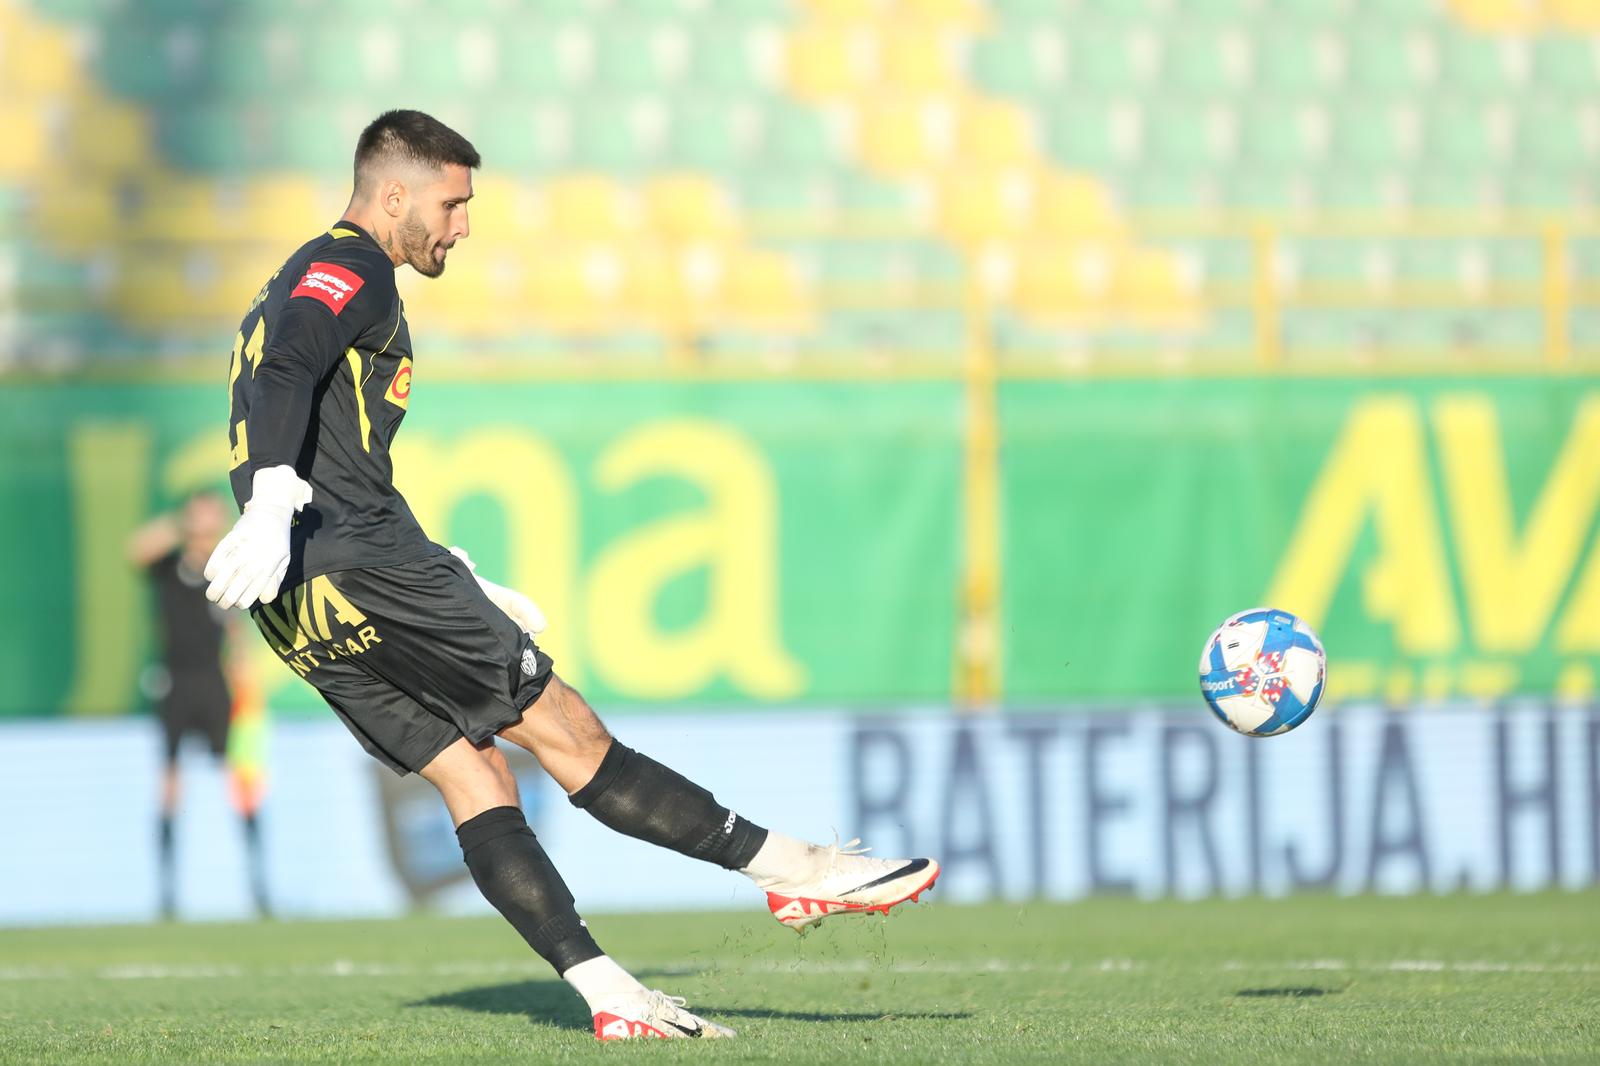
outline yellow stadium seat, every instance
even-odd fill
[[[44,185],[40,190],[33,214],[36,229],[55,246],[72,252],[83,253],[104,245],[111,234],[116,233],[123,224],[115,190],[104,182],[58,182]]]
[[[681,255],[671,250],[658,247],[635,249],[626,258],[619,300],[620,307],[626,316],[652,326],[685,325],[694,317],[693,310],[694,298],[688,283]]]
[[[68,33],[40,24],[31,24],[15,18],[0,31],[0,90],[7,98],[49,96],[63,94],[70,90],[79,76],[81,64],[73,52]]]
[[[892,28],[877,37],[878,53],[878,67],[877,84],[883,88],[908,94],[931,93],[948,93],[960,87],[962,74],[958,67],[958,54],[948,36],[936,30],[919,29],[913,24],[909,29]]]
[[[821,20],[842,21],[864,21],[882,13],[886,7],[886,0],[801,0],[805,17]]]
[[[645,224],[650,231],[672,241],[705,241],[730,239],[737,229],[731,206],[722,187],[705,177],[673,176],[658,179],[646,185],[643,191]]]
[[[1450,5],[1459,19],[1474,29],[1500,32],[1530,29],[1537,25],[1539,19],[1538,0],[1468,0],[1451,0]]]
[[[1061,248],[1031,247],[1019,250],[1016,258],[1013,285],[1013,295],[1018,308],[1028,314],[1045,319],[1078,319],[1094,315],[1100,307],[1101,300],[1096,286],[1091,284],[1076,256]]]
[[[787,258],[771,253],[742,250],[730,255],[725,262],[719,303],[730,319],[747,324],[796,327],[804,323],[808,303],[802,281],[794,263]]]
[[[533,257],[529,262],[520,292],[531,323],[542,328],[568,331],[590,331],[611,325],[615,307],[614,294],[623,277],[620,253],[614,248],[602,245],[564,247],[554,254]]]
[[[118,173],[136,170],[149,159],[149,113],[133,105],[98,99],[80,98],[68,109],[64,126],[66,157],[63,161],[73,166],[102,173]]]
[[[891,101],[879,104],[871,104],[860,109],[860,150],[863,161],[870,167],[885,174],[904,175],[924,172],[933,168],[940,155],[932,139],[922,108],[909,105],[904,101]]]
[[[1545,0],[1552,21],[1558,26],[1566,29],[1584,32],[1592,32],[1600,29],[1600,3],[1595,0]]]
[[[1051,172],[1039,176],[1033,186],[1033,223],[1038,232],[1050,238],[1117,238],[1124,234],[1126,227],[1119,216],[1109,190],[1101,180],[1083,175]]]
[[[0,145],[6,146],[0,153],[0,175],[11,177],[31,176],[43,166],[49,155],[48,133],[40,107],[24,102],[18,103],[0,102]]]
[[[1022,166],[1037,157],[1034,131],[1030,116],[1021,108],[1007,103],[989,102],[965,102],[956,115],[956,158],[963,167],[985,168]]]
[[[1120,313],[1141,318],[1176,318],[1195,311],[1195,300],[1179,271],[1176,259],[1162,249],[1128,247],[1119,250],[1111,263],[1109,289],[1107,295],[1109,307]]]
[[[329,226],[340,216],[347,200],[311,177],[299,175],[273,175],[252,180],[242,187],[237,202],[224,197],[223,210],[231,214],[237,212],[236,230],[245,238],[275,244],[297,244],[309,238],[321,227]]]
[[[959,244],[983,243],[1016,233],[1023,222],[1014,194],[1010,190],[1015,184],[1015,177],[999,171],[986,172],[952,173],[936,185],[935,207],[938,231]]]
[[[190,243],[219,238],[232,228],[223,215],[218,183],[212,179],[156,172],[149,174],[141,183],[136,207],[128,217],[124,227],[124,234],[137,240]]]
[[[572,239],[597,240],[621,236],[636,228],[636,214],[630,194],[610,177],[582,176],[553,181],[541,190],[541,210],[537,230]]]
[[[978,0],[890,0],[885,13],[894,23],[916,26],[927,26],[962,27],[970,30],[983,26],[987,20],[986,7]]]
[[[478,243],[491,243],[510,240],[533,233],[537,228],[537,218],[530,202],[533,198],[523,186],[516,182],[490,176],[474,176],[474,197],[468,205],[470,229],[470,239]]]
[[[821,99],[858,92],[866,83],[866,74],[860,61],[861,43],[856,32],[849,27],[824,26],[803,29],[790,37],[786,56],[788,85],[800,96],[812,99]]]

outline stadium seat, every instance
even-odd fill
[[[1062,80],[1062,66],[1056,37],[1049,35],[1002,31],[976,40],[971,47],[968,60],[969,78],[975,87],[988,92],[1026,98],[1039,97],[1058,88]]]

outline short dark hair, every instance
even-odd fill
[[[380,156],[392,155],[435,170],[451,164],[474,168],[480,167],[480,154],[467,139],[430,115],[415,110],[397,109],[382,113],[365,128],[358,139],[354,160],[354,182],[358,189],[363,188],[363,170]]]

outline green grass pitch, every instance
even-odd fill
[[[1151,902],[907,907],[890,917],[835,919],[802,938],[756,912],[595,918],[601,944],[653,985],[689,998],[691,1007],[741,1031],[736,1041],[599,1045],[580,1001],[496,919],[415,918],[390,921],[15,930],[0,932],[0,1062],[195,1063],[706,1061],[792,1063],[1257,1063],[1600,1062],[1600,894],[1547,895]]]

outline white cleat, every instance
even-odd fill
[[[882,912],[886,915],[891,908],[906,901],[914,901],[935,883],[941,868],[934,859],[880,859],[867,857],[857,838],[846,843],[814,848],[816,874],[805,881],[786,881],[776,878],[757,879],[758,886],[767,892],[768,905],[775,919],[800,932],[835,914]]]
[[[595,1037],[601,1041],[609,1041],[642,1038],[674,1039],[679,1038],[730,1038],[736,1035],[734,1030],[703,1019],[687,1011],[685,1000],[656,990],[647,990],[623,998],[594,1014]]]

